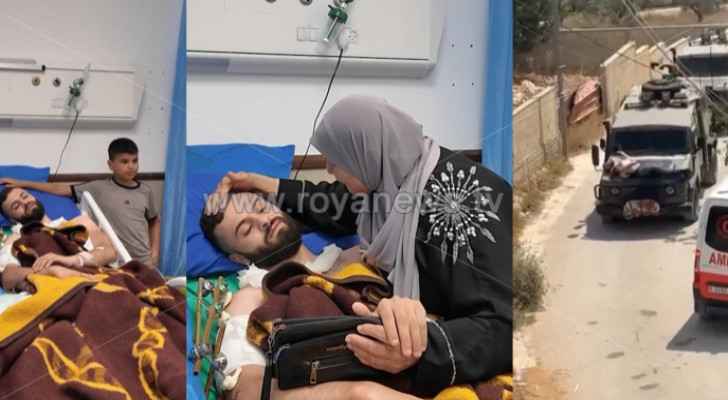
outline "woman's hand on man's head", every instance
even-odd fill
[[[228,172],[221,180],[218,186],[218,190],[225,193],[230,192],[266,192],[269,181],[277,179],[255,173],[243,172]]]
[[[277,193],[279,180],[280,179],[255,173],[245,172],[229,172],[220,180],[215,191],[223,194],[227,194],[231,192],[247,192],[270,193]]]
[[[208,196],[204,211],[205,215],[212,215],[224,212],[227,206],[230,193],[235,193],[252,192],[269,194],[278,193],[279,179],[255,173],[241,172],[228,172],[218,183],[214,193]]]
[[[214,192],[208,196],[205,211],[205,215],[212,215],[224,212],[227,205],[227,200],[230,193],[251,192],[259,191],[258,184],[260,175],[252,173],[242,172],[228,172],[218,183]]]

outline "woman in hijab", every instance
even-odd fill
[[[423,127],[409,116],[381,99],[352,95],[338,102],[325,114],[312,139],[312,143],[326,158],[328,171],[337,178],[336,182],[315,184],[306,181],[278,180],[253,174],[232,174],[233,186],[277,193],[282,209],[311,229],[333,234],[359,233],[363,260],[386,273],[396,296],[382,301],[373,313],[381,317],[384,326],[359,326],[359,334],[347,338],[348,346],[364,364],[393,373],[408,372],[415,393],[429,397],[454,384],[480,382],[512,370],[512,269],[511,186],[493,172],[463,156],[438,145],[423,134]],[[363,306],[355,310],[361,314],[371,313]],[[426,313],[437,317],[426,318]]]

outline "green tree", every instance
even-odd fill
[[[552,4],[554,0],[514,0],[514,13],[515,17],[514,26],[514,47],[516,51],[525,51],[529,50],[539,43],[545,42],[550,36],[553,29],[552,14]]]

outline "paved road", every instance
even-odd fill
[[[541,368],[549,371],[564,391],[564,399],[691,399],[728,400],[728,316],[721,321],[709,323],[701,321],[693,312],[691,288],[696,225],[667,220],[603,225],[593,210],[592,186],[598,181],[598,173],[592,170],[588,157],[582,156],[576,159],[575,171],[570,177],[561,200],[555,204],[559,214],[552,225],[542,228],[545,273],[551,287],[545,310],[537,315],[537,322],[526,329],[531,355],[537,359]],[[728,175],[728,169],[723,168],[721,177]]]

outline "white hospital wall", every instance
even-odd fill
[[[390,103],[403,109],[424,125],[425,133],[447,147],[459,150],[481,148],[482,109],[484,88],[487,21],[487,0],[448,0],[448,14],[438,64],[426,79],[392,79],[337,77],[327,104],[331,106],[339,99],[351,94],[367,94],[386,98]],[[296,154],[303,154],[311,134],[313,120],[323,98],[330,77],[245,75],[239,74],[205,74],[188,71],[188,109],[187,120],[188,144],[217,144],[235,142],[246,142],[270,145],[296,144]],[[188,36],[195,33],[188,30]]]
[[[183,0],[71,0],[59,1],[37,0],[0,0],[0,58],[32,58],[43,64],[68,63],[82,66],[88,63],[137,67],[142,73],[146,87],[137,123],[132,129],[79,129],[75,130],[64,156],[60,173],[108,173],[106,151],[110,141],[120,136],[129,137],[140,146],[140,172],[163,172],[164,167],[181,13]],[[0,127],[0,164],[18,164],[55,167],[66,138],[67,129],[26,129]]]

